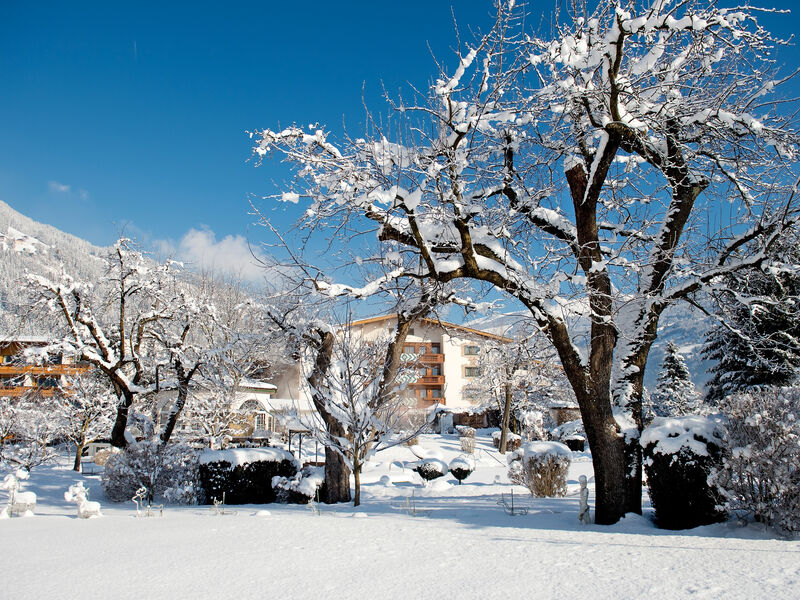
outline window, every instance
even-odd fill
[[[463,347],[464,349],[464,355],[472,356],[480,354],[480,350],[479,346],[475,345],[467,345]]]
[[[404,348],[404,353],[412,354],[415,353],[415,349],[413,345],[405,345]]]
[[[442,396],[442,390],[440,389],[431,389],[430,392],[430,396],[434,398],[441,398]]]
[[[441,374],[441,367],[437,365],[435,365],[431,367],[431,375],[440,376]]]
[[[441,353],[440,346],[439,344],[432,344],[430,349],[430,353],[435,354],[439,354]]]
[[[59,386],[59,379],[56,377],[51,377],[48,376],[44,377],[39,377],[37,382],[37,386],[41,388],[55,388]]]
[[[468,366],[464,368],[464,377],[478,377],[481,375],[481,371],[480,367]]]

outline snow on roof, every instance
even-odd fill
[[[8,334],[0,333],[0,344],[4,345],[16,343],[23,344],[47,344],[52,341],[48,337],[31,335],[27,336],[16,336]]]
[[[267,382],[247,378],[243,378],[239,383],[237,387],[242,388],[249,388],[271,390],[277,390],[277,386]]]
[[[454,324],[436,319],[424,318],[414,321],[447,329],[453,329],[460,331],[494,339],[503,342],[512,342],[512,339],[504,336],[461,325]],[[352,326],[360,326],[383,321],[396,320],[398,315],[392,314],[384,315],[360,320],[352,322]]]

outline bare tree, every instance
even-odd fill
[[[52,345],[52,351],[65,351],[97,368],[109,379],[119,399],[116,418],[111,433],[111,444],[121,448],[127,444],[125,433],[129,411],[137,394],[141,393],[152,379],[155,365],[151,334],[154,324],[171,316],[173,308],[172,299],[164,297],[160,276],[160,268],[134,249],[130,241],[123,238],[118,241],[108,255],[107,277],[105,283],[78,282],[65,273],[58,282],[42,276],[29,275],[29,281],[36,304],[59,321],[66,331],[63,339]]]
[[[75,445],[75,457],[73,469],[79,473],[82,469],[82,454],[86,444],[108,435],[114,420],[118,399],[105,376],[97,372],[89,372],[84,374],[64,376],[59,393],[55,398],[56,410],[52,416],[63,420],[63,435]]]
[[[404,278],[425,279],[446,284],[465,279],[491,286],[524,305],[556,349],[579,405],[592,452],[596,482],[597,523],[613,523],[628,511],[641,512],[641,453],[637,440],[641,429],[644,368],[664,309],[679,301],[695,302],[698,294],[719,283],[727,273],[765,262],[768,249],[796,220],[796,136],[791,116],[774,92],[785,79],[777,75],[770,53],[778,43],[757,23],[752,9],[729,10],[690,1],[673,4],[661,0],[643,5],[633,1],[624,8],[604,1],[592,12],[579,2],[555,17],[552,35],[541,37],[526,32],[524,14],[511,3],[500,3],[494,27],[459,53],[455,71],[441,74],[427,93],[393,103],[394,112],[383,125],[375,119],[362,137],[336,140],[320,126],[255,132],[257,155],[277,152],[298,168],[294,187],[277,196],[281,201],[310,201],[301,223],[310,233],[343,243],[370,231],[381,245],[385,273],[361,287],[347,288],[354,297]],[[589,331],[574,327],[577,319],[589,320]]]

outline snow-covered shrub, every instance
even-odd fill
[[[741,515],[746,515],[786,533],[797,533],[800,529],[800,387],[786,388],[768,388],[735,394],[722,400],[720,406],[727,418],[728,444],[729,451],[720,470],[714,477],[715,482],[722,487],[729,509]]]
[[[449,465],[449,472],[458,480],[459,484],[471,474],[474,470],[474,462],[463,456],[459,456],[452,460]]]
[[[459,435],[459,439],[462,452],[472,454],[475,450],[475,440],[476,430],[472,427],[464,425],[460,425],[455,427]]]
[[[171,443],[164,446],[158,439],[129,443],[123,451],[114,453],[109,456],[105,466],[102,478],[102,485],[109,500],[116,502],[130,501],[140,487],[146,488],[148,501],[161,499],[168,503],[181,504],[195,504],[198,500],[198,460],[197,451],[183,443]]]
[[[719,417],[685,416],[675,418],[659,417],[643,432],[640,441],[643,448],[644,464],[651,501],[655,510],[656,522],[659,527],[669,529],[684,529],[720,521],[726,517],[722,507],[724,500],[718,488],[709,482],[709,475],[721,467],[724,448],[724,430]]]
[[[422,478],[428,481],[444,476],[448,472],[449,466],[439,458],[426,458],[417,462],[413,470],[417,472]]]
[[[458,425],[455,427],[457,432],[460,437],[474,438],[476,434],[476,429],[470,426],[464,425]]]
[[[307,504],[317,496],[322,497],[322,492],[320,489],[324,483],[324,467],[307,466],[302,469],[295,475],[291,477],[277,476],[273,477],[272,482],[272,486],[276,493],[277,501],[281,503],[294,504]]]
[[[522,437],[510,431],[507,433],[506,450],[509,451],[515,451],[522,445]],[[500,445],[501,431],[495,431],[492,435],[492,443],[495,448],[499,448]]]
[[[300,467],[293,455],[285,450],[274,448],[238,448],[217,451],[207,450],[200,455],[199,476],[205,503],[210,504],[214,499],[222,500],[224,494],[226,504],[270,503],[276,501],[276,494],[272,484],[274,476],[293,477]]]
[[[540,410],[528,410],[520,413],[519,420],[522,426],[522,437],[527,441],[544,440],[546,435],[544,428],[544,413]]]
[[[566,495],[567,474],[571,463],[572,453],[564,444],[557,442],[546,442],[538,441],[526,443],[509,455],[507,459],[509,465],[508,474],[509,480],[513,483],[526,486],[534,497],[562,497]]]
[[[568,439],[575,439],[580,438],[586,440],[586,435],[582,419],[578,419],[566,422],[550,430],[550,437],[554,440],[564,442]]]

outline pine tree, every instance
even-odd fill
[[[658,378],[655,392],[651,396],[651,407],[656,416],[681,416],[696,410],[699,397],[692,381],[684,359],[674,342],[669,342]]]
[[[718,297],[720,323],[707,334],[703,352],[706,358],[718,361],[710,370],[712,377],[708,384],[706,402],[715,404],[732,393],[758,386],[780,386],[789,384],[797,379],[800,360],[800,277],[793,267],[800,257],[792,241],[786,243],[787,251],[777,251],[785,268],[768,272],[758,269],[751,269],[729,278],[728,291]]]

